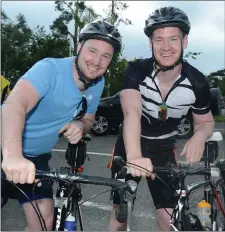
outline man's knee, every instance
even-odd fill
[[[122,223],[119,223],[116,218],[115,213],[116,209],[119,208],[119,205],[115,204],[113,204],[113,208],[112,210],[111,217],[109,225],[109,231],[125,231],[126,229],[126,222]]]
[[[172,208],[168,208],[164,209],[165,208],[159,208],[161,209],[157,209],[156,212],[158,226],[158,230],[161,231],[169,231],[170,229],[170,222],[173,209]]]
[[[53,221],[54,213],[54,203],[52,199],[40,199],[42,200],[37,200],[38,206],[45,222],[45,224],[48,230],[52,230]],[[35,211],[30,203],[24,203],[22,206],[23,208],[27,223],[28,227],[28,229],[42,229],[39,218]],[[34,200],[32,203],[36,204],[35,203]]]

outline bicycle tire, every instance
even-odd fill
[[[212,228],[213,230],[218,231],[225,231],[225,219],[216,199],[212,193],[211,204],[211,215],[212,225],[213,225],[217,228]],[[221,179],[218,180],[216,184],[216,189],[220,200],[222,204],[223,209],[225,209],[225,184],[223,180]]]

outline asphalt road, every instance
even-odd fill
[[[110,177],[110,172],[107,168],[107,165],[110,159],[109,155],[112,151],[116,136],[114,135],[108,135],[110,136],[98,137],[92,136],[92,141],[88,143],[87,148],[89,153],[90,161],[87,161],[84,167],[84,174],[93,175],[97,175],[106,177]],[[85,231],[104,231],[108,230],[108,225],[110,216],[110,212],[112,204],[109,198],[109,193],[104,194],[99,196],[86,202],[82,207],[82,211]],[[156,219],[154,210],[154,206],[146,183],[143,179],[138,187],[137,198],[135,203],[134,214],[132,224],[132,230],[147,231],[151,231],[156,230]],[[1,212],[1,231],[22,231],[25,227],[25,222],[23,213],[17,201],[15,200],[10,200]],[[62,139],[56,146],[52,157],[51,167],[57,168],[66,164],[64,157],[64,151],[67,145],[66,141]],[[104,187],[83,185],[82,191],[83,193],[83,200],[87,199],[93,195],[107,189]],[[216,130],[219,130],[225,139],[225,123],[216,123]],[[225,141],[219,142],[220,152],[220,158],[225,158]],[[187,140],[177,140],[178,155],[180,153],[186,141]],[[196,204],[200,199],[200,195],[193,197],[193,204]],[[188,180],[190,182],[200,180],[200,177],[196,177]],[[181,161],[184,158],[178,157]]]

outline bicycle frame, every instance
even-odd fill
[[[57,210],[57,215],[55,214],[54,222],[53,225],[53,229],[58,230],[64,230],[64,221],[66,220],[61,220],[61,213],[63,205],[66,209],[66,215],[72,210],[73,212],[76,207],[78,211],[79,223],[81,231],[83,231],[83,224],[81,212],[79,205],[78,207],[78,203],[82,198],[80,184],[76,183],[75,184],[68,185],[63,182],[58,184],[60,185],[59,186],[55,200],[55,208],[59,208]],[[127,226],[126,231],[130,231],[131,220],[132,216],[132,212],[133,202],[135,195],[128,192],[127,191],[126,196],[123,200],[127,205]],[[64,168],[69,170],[70,172],[76,174],[84,171],[79,169],[80,167],[79,163],[76,163],[77,160],[72,157],[71,156],[71,160],[68,160],[69,167],[64,167]],[[77,145],[76,156],[80,145],[87,145],[83,142],[77,144]],[[125,179],[124,179],[117,179],[124,183]],[[84,146],[84,148],[83,152],[86,153],[86,146]],[[74,215],[75,217],[76,222],[77,220],[76,215]],[[71,192],[71,197],[69,194],[70,190]]]
[[[77,209],[78,213],[79,221],[79,225],[82,232],[83,230],[83,224],[80,206],[78,206],[78,203],[81,199],[82,198],[80,185],[78,184],[73,184],[73,186],[69,185],[66,186],[64,183],[59,183],[59,187],[57,190],[55,199],[55,210],[57,210],[57,212],[55,212],[53,223],[53,228],[57,231],[63,231],[64,229],[64,223],[66,218],[65,214],[63,220],[61,220],[62,208],[64,207],[66,211],[66,215],[70,212],[75,210],[75,208]],[[77,221],[76,214],[74,213],[71,215],[75,216],[75,220]],[[70,197],[69,195],[70,190],[72,193]]]
[[[171,219],[170,224],[170,226],[176,231],[182,231],[184,230],[184,226],[183,224],[185,220],[185,208],[186,204],[185,203],[186,201],[192,193],[202,187],[209,186],[211,187],[211,192],[217,200],[221,211],[222,211],[225,218],[224,211],[224,210],[220,201],[218,197],[218,195],[216,191],[216,183],[222,179],[220,178],[219,178],[214,181],[210,180],[206,180],[195,183],[188,185],[186,191],[185,189],[181,190],[177,190],[177,192],[179,195],[181,191],[181,194],[177,204],[175,208],[175,223],[174,222],[173,224]],[[175,224],[176,224],[176,226],[174,225]]]
[[[181,195],[180,196],[175,208],[175,219],[176,227],[172,221],[171,219],[170,222],[170,227],[171,227],[176,231],[183,231],[184,229],[185,215],[185,202],[189,197],[191,193],[197,190],[202,187],[204,187],[204,198],[207,202],[211,203],[212,193],[218,202],[219,200],[218,195],[215,189],[216,183],[222,178],[219,178],[213,181],[211,180],[210,176],[204,175],[204,181],[193,183],[189,185],[187,185],[187,188],[185,188],[184,177],[181,181],[181,188],[176,192]],[[218,154],[217,153],[216,155],[214,151],[213,157],[210,157],[210,153],[209,148],[210,145],[209,142],[205,142],[205,149],[203,158],[205,165],[206,168],[210,167],[210,162],[214,162],[214,161]],[[222,212],[224,212],[224,210],[222,207],[221,202],[219,205]],[[205,186],[210,186],[211,188],[210,189]]]
[[[82,198],[82,197],[80,185],[81,184],[75,183],[71,185],[67,184],[64,182],[58,184],[59,188],[57,189],[55,199],[54,197],[55,203],[55,210],[53,222],[53,230],[59,231],[64,231],[64,224],[68,213],[72,211],[74,213],[72,214],[75,218],[76,223],[77,222],[76,211],[74,212],[77,208],[79,221],[80,230],[83,231],[83,223],[81,211],[80,207],[78,203]],[[76,153],[74,157],[74,154],[73,154],[65,158],[68,158],[67,162],[68,166],[66,167],[61,167],[67,169],[71,173],[77,174],[83,171],[83,168],[77,162],[78,153],[81,146],[84,146],[85,149],[83,151],[85,154],[82,155],[86,155],[86,145],[84,141],[81,141],[77,144],[73,146],[76,146]],[[62,212],[63,206],[66,211],[66,215],[63,215],[63,220],[62,217]],[[69,143],[68,148],[71,147]],[[86,141],[90,140],[86,138]]]

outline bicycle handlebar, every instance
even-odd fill
[[[175,165],[171,163],[168,163],[164,166],[153,166],[153,170],[152,172],[153,174],[159,172],[165,172],[173,174],[177,174],[179,173],[187,176],[190,175],[206,175],[214,177],[218,177],[219,175],[219,170],[225,170],[225,159],[221,159],[223,160],[219,160],[216,164],[211,164],[211,166],[206,168],[204,163],[192,163],[184,161],[178,161],[178,165]],[[116,167],[120,170],[123,170],[123,175],[130,174],[130,167],[124,166],[126,165],[126,161],[122,159],[123,158],[119,156],[115,157],[113,162]]]
[[[62,169],[60,170],[56,170],[55,172],[51,171],[48,171],[36,170],[36,177],[48,177],[56,179],[65,180],[72,182],[87,184],[101,185],[119,189],[120,194],[120,198],[122,199],[120,206],[115,212],[116,219],[121,223],[125,222],[127,219],[127,205],[125,201],[124,201],[126,193],[126,191],[131,194],[135,194],[137,190],[137,183],[134,181],[130,181],[124,182],[114,179],[101,177],[99,176],[92,176],[69,173]]]
[[[135,190],[134,190],[133,186],[129,182],[125,182],[125,183],[118,180],[107,178],[99,176],[90,176],[86,175],[76,174],[65,172],[63,170],[49,171],[36,170],[36,177],[48,177],[56,179],[65,180],[72,182],[74,182],[86,184],[91,184],[98,185],[109,186],[113,188],[120,188],[124,190],[130,192],[128,193],[133,194]]]
[[[206,166],[202,163],[190,163],[185,161],[181,161],[177,163],[179,164],[178,166],[171,164],[166,165],[168,166],[156,166],[153,168],[153,172],[157,173],[158,172],[164,172],[174,174],[179,174],[185,177],[187,176],[196,175],[204,175],[214,177],[220,177],[221,174],[220,173],[221,170],[225,170],[225,160],[222,160],[222,162],[220,161],[215,164],[211,164],[211,166],[209,167],[204,167]]]

